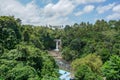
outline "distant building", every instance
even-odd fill
[[[54,29],[64,29],[64,26],[62,25],[54,26],[50,25],[47,27]]]

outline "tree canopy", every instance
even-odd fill
[[[0,16],[0,79],[7,80],[58,80],[59,75],[58,72],[59,67],[57,65],[53,57],[52,58],[48,52],[50,50],[54,50],[55,48],[55,44],[54,40],[57,39],[61,39],[62,43],[62,47],[60,50],[63,59],[70,63],[72,68],[72,73],[74,73],[75,77],[76,80],[102,80],[103,76],[110,80],[118,80],[120,79],[119,70],[120,66],[119,65],[120,59],[119,61],[120,53],[120,20],[112,20],[108,21],[102,20],[96,20],[96,22],[92,24],[88,22],[74,23],[76,24],[70,25],[66,25],[65,28],[61,29],[52,29],[52,27],[44,26],[24,25],[20,22],[22,22],[18,17],[17,19],[12,16]]]

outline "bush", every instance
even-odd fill
[[[75,73],[75,79],[78,80],[102,80],[102,77],[98,75],[95,73],[93,73],[93,72],[89,66],[85,65],[82,65],[78,67]]]
[[[102,69],[102,72],[104,76],[105,76],[107,80],[120,80],[120,57],[117,55],[113,55],[111,56],[109,61],[105,62],[101,69]]]
[[[70,61],[71,61],[77,58],[79,54],[78,53],[78,52],[74,50],[69,50],[71,49],[67,47],[63,49],[62,55],[65,60]]]

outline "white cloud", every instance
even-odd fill
[[[50,4],[46,5],[44,10],[47,15],[49,12],[53,14],[55,14],[65,16],[71,13],[75,7],[72,3],[71,1],[67,0],[61,0],[56,4],[48,3]]]
[[[84,12],[91,12],[94,8],[94,6],[92,5],[87,5],[86,7],[85,5]]]
[[[35,5],[34,1],[31,2],[26,5],[22,5],[22,4],[15,0],[10,0],[12,1],[6,0],[0,0],[0,2],[3,2],[1,3],[0,4],[0,13],[1,17],[3,15],[9,15],[7,16],[12,15],[13,15],[18,18],[22,19],[22,22],[25,24],[30,24],[28,23],[35,24],[40,22],[39,19],[40,21],[39,13],[40,15],[39,8]]]
[[[74,3],[78,4],[82,4],[93,3],[97,3],[107,1],[105,0],[71,0],[75,2]]]
[[[107,16],[107,19],[110,20],[116,19],[120,19],[120,13],[114,13],[112,14]]]
[[[114,12],[119,12],[120,14],[120,4],[118,5],[116,5],[113,9]]]
[[[69,24],[73,21],[71,19],[70,21],[68,15],[70,15],[77,6],[81,4],[91,3],[102,2],[106,0],[58,0],[58,2],[56,3],[52,3],[53,0],[47,0],[47,3],[46,0],[40,0],[43,2],[48,5],[44,5],[44,7],[43,8],[36,6],[38,5],[34,2],[37,0],[32,0],[32,1],[26,4],[24,4],[24,5],[17,0],[0,0],[0,16],[5,15],[13,15],[17,18],[23,19],[22,20],[23,24],[41,25],[51,24],[54,25]],[[84,8],[82,13],[79,12],[79,14],[88,13],[94,9],[94,6],[90,6],[90,5]]]
[[[42,11],[42,12],[44,16],[43,20],[45,21],[42,23],[50,24],[54,24],[52,25],[58,24],[56,25],[65,24],[70,24],[71,23],[68,18],[67,15],[69,15],[69,14],[73,12],[71,11],[73,11],[75,7],[72,3],[71,1],[67,0],[59,0],[59,2],[55,4],[51,3],[50,3],[43,8]]]
[[[114,6],[112,10],[113,11],[112,14],[111,14],[106,17],[108,20],[115,19],[120,19],[120,4],[119,4],[115,6]]]
[[[100,15],[101,14],[111,9],[115,6],[115,3],[111,3],[113,4],[104,5],[106,6],[101,6],[97,7],[97,11]]]
[[[12,1],[6,0],[0,0],[0,2],[3,2],[1,3],[0,4],[0,16],[5,15],[13,15],[18,18],[22,19],[23,24],[27,24],[40,25],[53,24],[53,25],[57,24],[55,25],[66,24],[64,23],[68,24],[69,22],[68,17],[67,19],[67,14],[68,16],[70,12],[71,13],[74,8],[74,5],[68,0],[60,0],[58,3],[54,4],[50,3],[43,8],[38,7],[35,3],[35,1],[33,1],[29,3],[25,4],[27,5],[22,5],[22,3],[21,3],[16,0],[10,0]]]
[[[75,12],[75,16],[79,16],[83,14],[88,13],[92,11],[93,11],[94,7],[93,5],[88,5],[86,6],[85,6],[83,10],[76,13]]]

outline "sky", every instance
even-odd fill
[[[22,20],[22,24],[39,25],[71,25],[75,23],[88,22],[93,23],[97,20],[99,19],[103,19],[107,21],[112,20],[119,20],[120,18],[120,0],[0,0],[0,16],[14,16],[16,18],[20,18]]]

